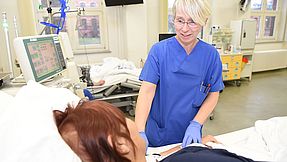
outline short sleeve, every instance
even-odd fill
[[[144,81],[146,81],[157,85],[160,76],[159,71],[159,65],[158,54],[155,46],[153,46],[150,51],[146,61],[139,77],[139,80]]]
[[[217,51],[216,50],[216,55],[215,60],[213,66],[209,69],[211,69],[210,71],[210,75],[207,76],[210,76],[210,80],[209,82],[211,83],[211,87],[210,92],[216,92],[220,91],[224,89],[224,85],[222,77],[222,63],[220,59],[220,57]]]

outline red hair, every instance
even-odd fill
[[[130,133],[127,126],[125,117],[123,113],[116,107],[106,102],[102,101],[84,101],[79,103],[75,109],[69,106],[64,112],[58,111],[54,112],[55,117],[57,126],[60,133],[63,137],[71,134],[71,132],[76,132],[76,138],[69,140],[65,140],[70,147],[81,157],[82,156],[78,154],[86,154],[91,161],[96,162],[126,162],[131,161],[128,159],[116,149],[116,142],[118,138],[124,138],[130,143],[133,148],[135,154],[135,145],[130,137]],[[112,144],[111,146],[108,140],[108,137],[111,137]]]

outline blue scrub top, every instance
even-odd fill
[[[160,146],[182,142],[186,129],[197,113],[208,93],[209,92],[216,92],[222,90],[224,86],[222,78],[222,64],[217,50],[212,46],[200,40],[198,42],[190,54],[188,56],[184,49],[180,44],[175,37],[170,38],[154,44],[149,53],[148,57],[140,75],[139,79],[157,85],[155,94],[146,126],[146,134],[148,138],[150,146]]]

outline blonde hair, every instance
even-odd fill
[[[175,0],[172,11],[173,13],[174,19],[176,16],[176,12],[177,10],[181,10],[191,17],[194,22],[202,26],[203,26],[206,24],[207,20],[211,13],[210,8],[208,2],[205,1],[207,0]]]

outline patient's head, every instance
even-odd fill
[[[123,113],[119,109],[108,103],[101,101],[83,101],[78,104],[76,108],[68,107],[65,112],[55,111],[54,112],[55,117],[59,132],[64,140],[79,157],[85,162],[106,162],[145,161],[145,144],[140,136],[134,123],[130,120],[125,118]]]

